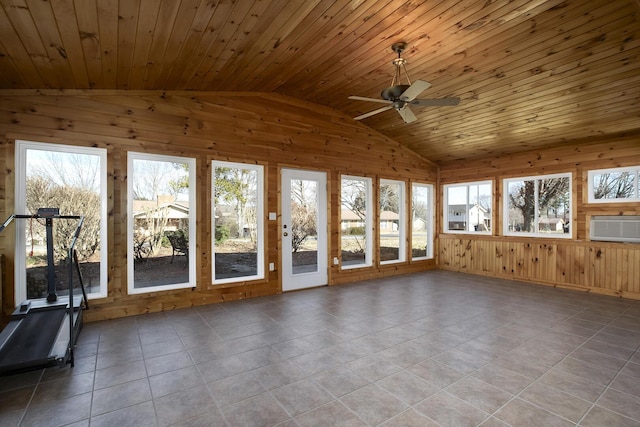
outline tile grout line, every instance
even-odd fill
[[[521,347],[530,341],[549,331],[553,331],[552,326],[543,330],[539,333],[529,338],[524,342],[510,350],[506,354],[499,357],[495,359],[490,361],[476,369],[466,374],[465,374],[463,378],[472,376],[471,374],[506,356],[510,352]],[[490,414],[488,418],[494,417],[506,423],[506,422],[496,416],[498,412],[516,399],[526,390],[532,385],[539,381],[544,374],[536,378],[531,380],[524,388],[517,393],[513,395],[510,399],[492,413]],[[560,360],[547,369],[545,370],[545,374],[547,373],[556,366],[567,358],[576,350],[584,345],[588,340],[587,339],[575,349],[566,355]],[[525,399],[522,399],[530,404],[539,408],[540,409],[550,413],[561,418],[570,422],[577,425],[577,424],[561,415],[553,412],[545,408],[543,408],[536,404]],[[562,321],[575,317],[578,314],[592,307],[590,305],[589,307],[585,307],[571,316],[569,316]],[[608,323],[601,328],[602,330],[606,326],[610,324],[614,319]],[[453,384],[451,384],[442,390],[448,388]],[[589,337],[590,340],[593,337]],[[615,318],[617,319],[620,315]],[[568,333],[572,336],[573,334]],[[461,343],[457,346],[462,345]],[[587,411],[585,415],[589,412]],[[485,419],[483,422],[487,420]]]
[[[579,421],[577,424],[578,426],[582,422],[590,411],[595,407],[601,399],[611,388],[611,384],[613,384],[617,378],[621,375],[622,371],[630,364],[632,360],[640,349],[640,344],[631,355],[627,359],[625,363],[618,371],[610,381],[606,384],[604,389]],[[608,326],[613,322],[618,319],[626,312],[630,310],[633,305],[632,305],[621,313],[606,326]],[[639,420],[636,420],[618,412],[607,408],[603,408],[610,411],[611,411],[620,415],[627,418],[640,422]]]

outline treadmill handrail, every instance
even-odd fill
[[[76,215],[36,215],[38,214],[30,215],[17,214],[13,214],[8,217],[2,225],[0,225],[0,233],[15,219],[31,219],[29,218],[38,219],[54,218],[59,219],[76,219],[80,220],[79,226],[76,230],[75,234],[77,236],[84,220],[84,216]]]

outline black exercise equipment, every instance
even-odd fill
[[[25,300],[15,309],[8,324],[0,334],[0,375],[59,364],[69,363],[74,367],[74,347],[82,326],[82,308],[88,308],[86,294],[76,252],[74,248],[84,221],[84,216],[59,215],[59,208],[41,208],[36,215],[11,215],[0,227],[0,233],[15,219],[44,219],[46,228],[47,272],[47,298]],[[56,291],[53,243],[53,219],[78,220],[68,253],[68,296],[58,297]],[[83,296],[73,296],[73,268],[75,264]]]

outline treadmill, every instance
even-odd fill
[[[0,335],[0,375],[7,374],[56,365],[69,363],[74,367],[74,348],[82,326],[82,308],[88,308],[86,293],[83,283],[76,252],[74,248],[84,221],[84,216],[59,215],[59,208],[40,208],[36,215],[11,215],[0,227],[0,233],[15,219],[44,219],[46,228],[47,278],[47,298],[25,300],[13,312],[9,322]],[[68,296],[57,296],[56,291],[53,238],[53,220],[76,220],[77,224],[68,253]],[[73,270],[75,266],[83,295],[74,296],[73,279]]]

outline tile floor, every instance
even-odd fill
[[[276,426],[558,426],[639,426],[640,422],[640,302],[442,271],[434,271],[332,287],[326,287],[262,298],[116,320],[86,324],[78,343],[76,366],[49,369],[0,378],[0,425],[5,426]]]

